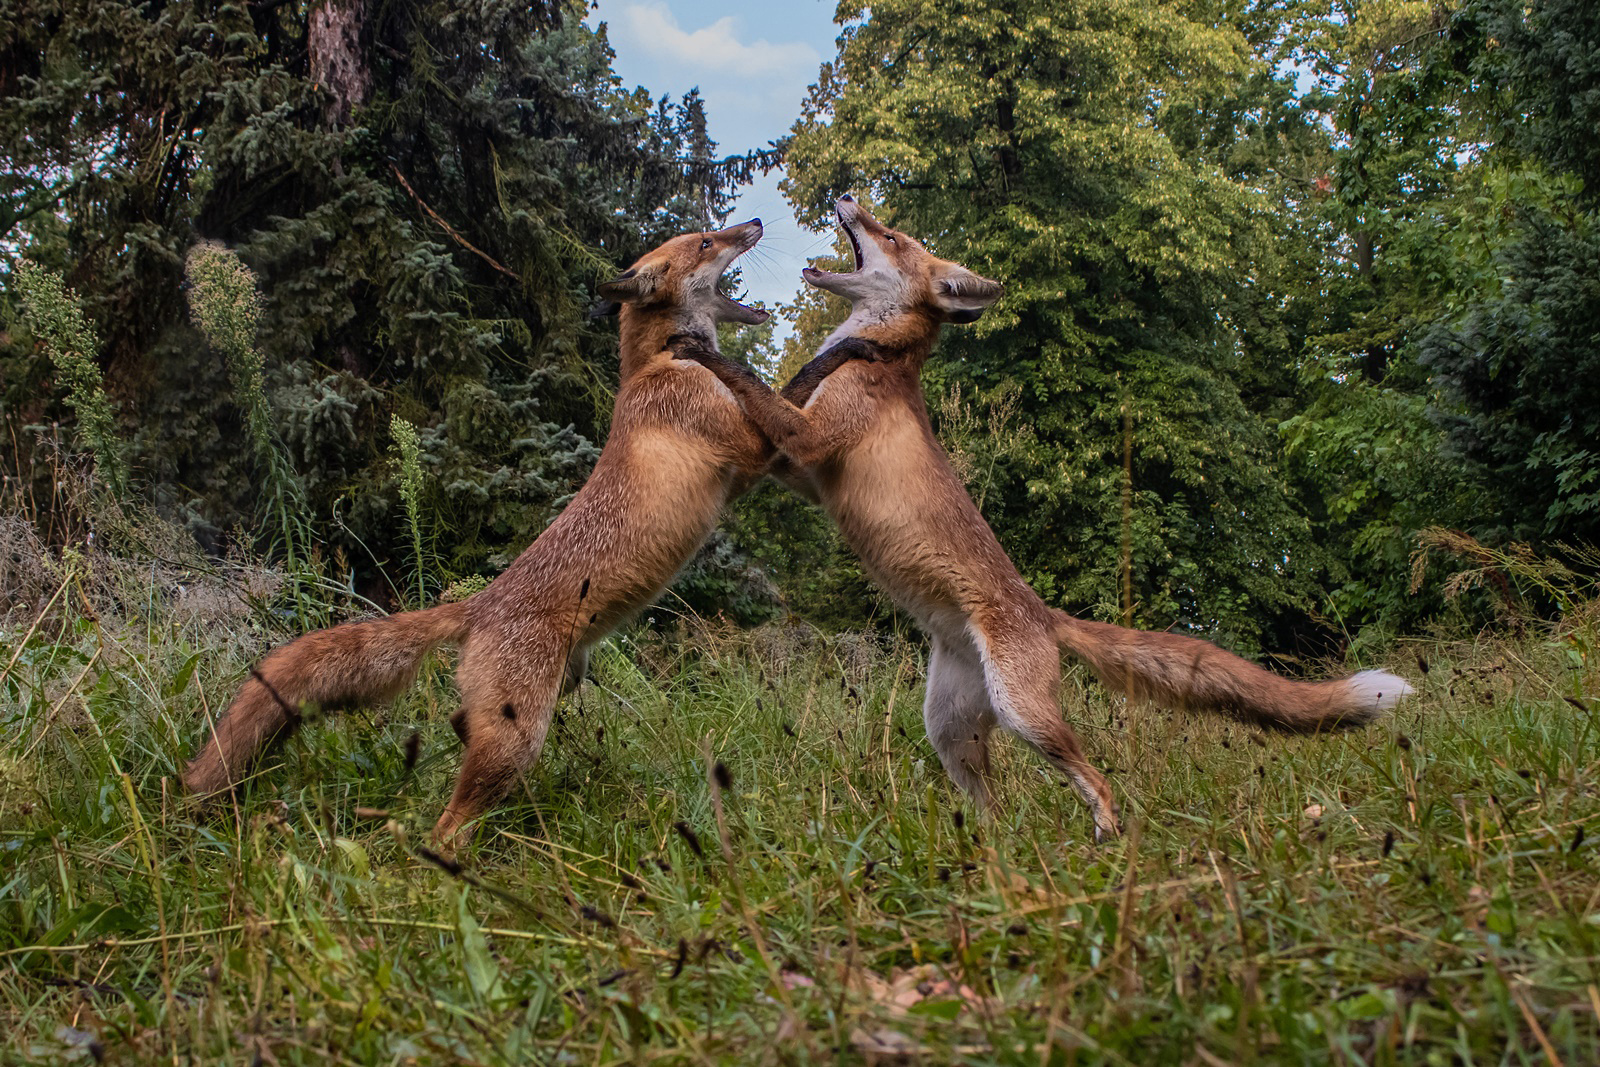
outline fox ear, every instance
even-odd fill
[[[1003,294],[1003,286],[999,283],[982,277],[964,268],[957,267],[949,271],[934,284],[934,302],[952,323],[969,323],[977,320],[985,309]]]
[[[637,266],[598,286],[597,291],[604,301],[616,304],[642,301],[650,297],[656,290],[666,273],[669,264],[660,261]]]

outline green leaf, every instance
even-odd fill
[[[163,688],[163,696],[170,699],[177,696],[185,691],[193,678],[200,656],[198,652],[191,655],[179,668]]]
[[[464,966],[469,983],[475,995],[482,1001],[488,1002],[498,998],[502,992],[501,977],[497,963],[491,954],[481,928],[469,907],[468,894],[464,889],[456,889],[456,922]]]
[[[961,1010],[963,1002],[958,998],[923,999],[907,1008],[908,1014],[930,1017],[948,1021],[955,1019]]]

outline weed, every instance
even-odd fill
[[[127,486],[127,471],[115,425],[115,410],[104,389],[103,377],[98,364],[99,340],[92,325],[83,314],[76,297],[57,274],[25,262],[17,270],[16,281],[22,300],[23,318],[43,346],[67,387],[67,402],[76,414],[77,432],[95,458],[97,469],[116,497],[122,495]]]
[[[265,394],[264,361],[255,343],[261,305],[254,275],[232,250],[212,242],[199,242],[191,251],[185,264],[192,321],[210,343],[226,359],[236,401],[244,413],[248,434],[263,476],[263,509],[274,527],[301,619],[308,622],[320,618],[305,587],[316,579],[309,571],[313,532],[306,517],[303,486],[274,427],[272,413]]]
[[[1492,589],[1499,616],[1519,631],[1548,632],[1551,641],[1569,657],[1568,677],[1575,680],[1583,678],[1600,650],[1600,549],[1558,545],[1543,556],[1522,542],[1490,547],[1460,531],[1431,526],[1420,532],[1412,563],[1411,589],[1414,593],[1423,585],[1429,558],[1438,554],[1454,562],[1455,568],[1444,581],[1443,594],[1450,601],[1478,589]],[[1553,614],[1558,621],[1551,627],[1539,621]],[[1581,695],[1581,683],[1575,693]]]
[[[417,601],[419,607],[426,601],[426,578],[428,570],[421,518],[421,499],[424,486],[424,474],[421,466],[419,437],[415,425],[398,415],[392,415],[391,422],[392,449],[395,455],[399,493],[406,515],[413,546]]]

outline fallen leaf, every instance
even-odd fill
[[[848,987],[889,1010],[891,1016],[902,1017],[913,1007],[929,999],[945,998],[957,1000],[961,1006],[987,1012],[998,1006],[990,999],[982,996],[969,986],[954,981],[944,976],[935,964],[924,965],[897,972],[888,980],[870,971],[857,970],[847,973],[845,981]]]

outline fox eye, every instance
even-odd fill
[[[892,244],[897,245],[896,239],[894,235],[885,235],[887,240]]]
[[[709,248],[713,245],[713,241],[710,237],[706,237],[702,241],[699,249],[704,250]]]

